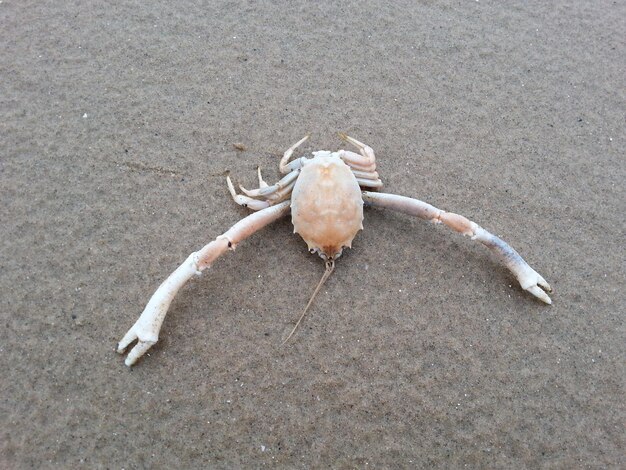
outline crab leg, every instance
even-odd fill
[[[229,190],[234,201],[238,204],[256,211],[272,206],[290,197],[291,192],[296,183],[295,178],[284,186],[276,188],[267,186],[264,188],[259,188],[258,190],[248,191],[244,188],[240,186],[242,190],[248,193],[263,193],[256,196],[264,198],[264,200],[260,200],[246,195],[237,194],[233,184],[229,177],[227,177],[227,182]]]
[[[351,168],[351,170],[358,182],[360,187],[375,188],[382,188],[383,184],[379,177],[377,171],[369,172],[357,170]]]
[[[286,198],[290,198],[292,190],[295,186],[296,182],[295,180],[288,185],[280,189],[274,193],[268,196],[267,197],[271,204],[275,204],[278,202],[280,202]]]
[[[281,179],[281,180],[273,185],[269,186],[261,187],[257,189],[252,190],[248,190],[241,186],[240,188],[247,196],[252,197],[267,197],[288,186],[296,180],[301,170],[294,170]]]
[[[339,153],[341,159],[353,169],[368,172],[374,172],[376,168],[376,161],[373,149],[365,144],[343,133],[339,133],[339,137],[343,140],[351,144],[359,149],[360,154],[345,150],[340,150]]]
[[[232,182],[227,175],[227,183],[229,191],[234,201],[238,204],[244,207],[247,207],[255,211],[256,211],[270,207],[270,203],[267,201],[263,201],[259,200],[243,195],[237,193]]]
[[[361,178],[357,177],[356,179],[360,187],[373,188],[381,188],[383,185],[382,181],[378,179],[376,180],[368,178]]]
[[[500,262],[510,270],[517,279],[523,289],[529,292],[547,304],[551,304],[551,300],[544,290],[551,293],[551,288],[544,278],[531,268],[517,252],[504,241],[484,229],[477,224],[458,214],[446,212],[419,200],[396,195],[363,191],[362,195],[365,203],[372,206],[391,209],[437,223],[442,223],[458,232],[482,243],[494,253]]]
[[[279,164],[279,169],[282,174],[286,174],[302,166],[302,158],[294,161],[289,164],[287,163],[291,157],[296,148],[297,148],[311,136],[307,134],[306,136],[296,143],[285,152]]]
[[[360,150],[360,154],[345,150],[338,151],[339,156],[351,169],[361,187],[368,188],[381,188],[383,184],[376,171],[376,164],[374,152],[372,148],[353,138],[343,133],[338,133],[341,139],[355,146]]]
[[[124,336],[118,345],[117,352],[123,354],[130,343],[137,339],[137,343],[129,353],[125,361],[126,366],[132,366],[153,345],[157,342],[160,329],[170,304],[181,287],[194,275],[198,275],[212,264],[217,258],[230,249],[234,250],[237,244],[270,223],[287,214],[290,209],[290,201],[286,201],[280,204],[264,209],[252,214],[237,222],[234,226],[198,251],[193,253],[160,285],[151,298],[140,317]]]
[[[268,187],[268,185],[263,179],[260,166],[257,168],[259,184],[259,188],[263,188]]]
[[[357,179],[378,180],[379,180],[379,175],[376,171],[370,172],[356,170],[352,169],[352,172]]]
[[[349,166],[354,170],[370,173],[372,173],[376,170],[376,166],[375,161],[364,156],[347,150],[339,150],[338,152],[341,159]]]

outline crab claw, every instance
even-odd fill
[[[178,291],[191,277],[201,273],[198,265],[199,255],[194,252],[159,286],[151,298],[138,319],[127,332],[118,344],[117,352],[123,354],[130,343],[135,340],[139,340],[125,359],[125,364],[130,367],[158,341],[160,329],[170,304]]]
[[[135,325],[130,329],[118,344],[117,351],[120,355],[124,353],[128,345],[136,339],[138,339],[137,343],[131,350],[125,360],[125,365],[129,366],[129,367],[136,363],[136,361],[146,353],[150,347],[152,347],[157,341],[149,340],[144,341],[138,338]]]
[[[523,272],[519,274],[518,279],[522,288],[541,300],[547,304],[552,304],[552,300],[545,292],[551,293],[552,289],[545,279],[529,266],[528,266]]]

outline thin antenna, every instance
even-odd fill
[[[333,271],[335,266],[334,259],[329,259],[331,260],[326,260],[326,269],[321,279],[313,293],[310,299],[296,324],[289,335],[281,344],[282,347],[285,343],[289,340],[296,330],[304,317],[306,313],[313,301],[317,293]]]

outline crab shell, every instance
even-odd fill
[[[292,222],[294,226],[294,233],[298,233],[304,240],[312,253],[317,252],[324,260],[333,260],[340,256],[344,247],[351,247],[352,241],[359,230],[363,229],[363,201],[359,184],[349,167],[334,153],[326,151],[313,152],[314,158],[306,161],[303,166],[294,187],[291,199]]]

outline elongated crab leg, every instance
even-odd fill
[[[290,201],[286,201],[277,205],[260,210],[244,218],[227,231],[198,251],[193,253],[160,285],[151,298],[140,317],[124,336],[118,345],[117,352],[123,354],[130,343],[137,339],[138,341],[125,360],[126,366],[131,366],[157,342],[160,329],[172,300],[183,285],[194,275],[198,275],[212,264],[217,258],[230,249],[234,250],[237,244],[270,223],[287,214],[290,209]]]
[[[544,290],[551,293],[551,288],[544,278],[528,265],[520,255],[504,241],[484,229],[477,224],[460,215],[443,211],[431,205],[416,199],[390,194],[364,191],[362,194],[365,204],[377,207],[391,209],[437,223],[442,223],[458,232],[482,243],[494,253],[500,262],[510,270],[517,279],[523,289],[548,304],[553,303]]]

